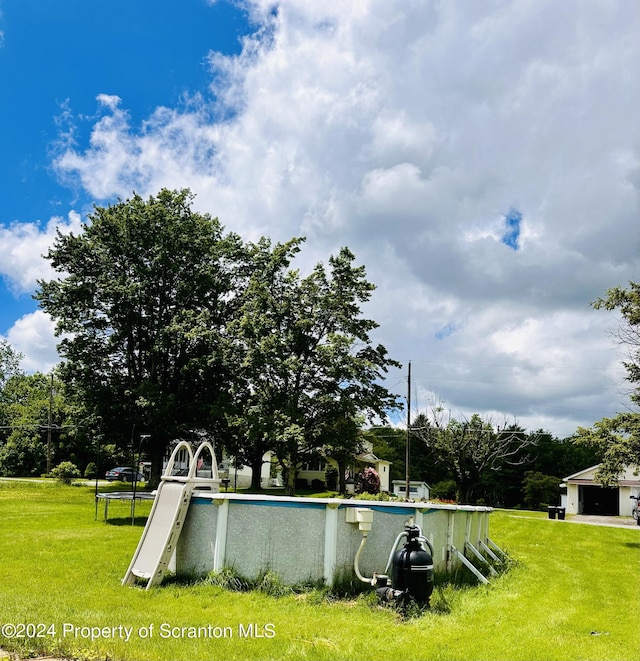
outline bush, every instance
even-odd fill
[[[361,493],[376,494],[380,492],[380,479],[376,470],[370,467],[367,467],[360,473],[356,475],[355,482],[355,493]]]
[[[387,492],[380,492],[376,494],[372,494],[365,492],[353,496],[354,500],[360,500],[383,501],[383,502],[390,501],[399,501],[401,500],[394,495]]]
[[[40,475],[46,470],[47,462],[46,444],[37,436],[31,436],[20,430],[14,430],[5,443],[0,444],[0,475],[13,477],[22,476],[35,476]]]
[[[311,487],[313,490],[320,491],[325,489],[325,484],[322,480],[318,479],[313,479],[311,482]]]
[[[88,479],[92,479],[96,477],[97,475],[97,467],[95,463],[96,462],[90,462],[87,466],[84,472],[84,477]]]
[[[430,490],[430,496],[432,499],[445,500],[455,500],[457,492],[456,484],[454,480],[451,479],[438,482],[433,485]]]
[[[338,485],[338,470],[333,467],[329,467],[325,473],[326,482],[328,490],[335,491]]]
[[[76,465],[68,461],[64,461],[51,470],[51,476],[57,479],[64,484],[71,484],[72,480],[79,478],[82,475]]]

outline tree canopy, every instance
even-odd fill
[[[395,399],[379,382],[390,365],[398,365],[388,357],[385,347],[372,345],[369,334],[378,324],[361,316],[361,304],[368,300],[374,287],[366,278],[364,267],[354,265],[354,255],[346,248],[330,258],[328,267],[319,263],[306,278],[290,267],[291,259],[299,250],[303,239],[295,239],[285,244],[278,244],[272,250],[269,240],[263,240],[251,250],[253,269],[238,317],[231,325],[232,334],[237,340],[239,370],[244,408],[236,417],[235,424],[244,428],[254,477],[265,449],[272,449],[286,472],[288,492],[292,492],[297,466],[319,454],[340,456],[345,452],[354,451],[358,442],[355,421],[358,416],[386,418],[386,412],[396,406]]]
[[[615,484],[619,475],[627,465],[640,468],[640,407],[640,284],[630,281],[628,290],[618,287],[608,290],[605,298],[599,298],[591,304],[595,309],[616,310],[621,314],[621,321],[613,335],[627,350],[628,358],[623,363],[627,373],[626,379],[631,385],[629,410],[622,412],[611,418],[604,418],[597,422],[590,428],[579,428],[576,437],[577,442],[595,446],[604,454],[597,477],[603,484]]]
[[[507,464],[522,464],[528,459],[524,453],[525,448],[535,445],[535,438],[516,425],[497,427],[489,420],[485,420],[476,413],[469,419],[458,420],[453,418],[445,422],[441,418],[440,412],[437,408],[431,417],[423,413],[417,416],[412,426],[412,434],[430,448],[436,462],[448,468],[456,484],[458,502],[469,503],[475,499],[483,477],[489,472],[499,470]]]
[[[224,233],[218,219],[192,211],[190,191],[163,191],[146,201],[137,196],[109,207],[96,207],[78,236],[59,233],[47,256],[59,277],[49,281],[40,281],[36,298],[57,323],[55,332],[60,336],[61,376],[71,387],[81,391],[88,407],[103,419],[104,427],[124,440],[144,432],[152,439],[149,450],[157,474],[168,442],[199,427],[210,431],[215,425],[215,409],[222,406],[230,375],[224,359],[226,335],[224,329],[235,304],[239,268],[242,264],[243,245],[238,236]]]
[[[192,211],[193,195],[187,190],[163,191],[145,201],[137,195],[109,207],[96,207],[79,235],[59,233],[47,256],[59,277],[40,283],[36,298],[55,321],[63,362],[59,374],[92,414],[101,417],[104,432],[124,444],[145,434],[154,477],[158,478],[162,457],[170,441],[196,433],[213,434],[235,454],[258,468],[265,450],[272,450],[294,480],[297,466],[310,455],[327,450],[338,452],[354,442],[353,420],[360,415],[384,417],[396,400],[380,383],[388,367],[395,364],[381,345],[374,346],[368,334],[378,325],[361,315],[361,305],[368,300],[375,286],[366,280],[364,266],[354,266],[355,257],[346,247],[304,277],[290,265],[304,240],[299,238],[273,246],[267,238],[247,245],[234,233],[226,233],[217,219]]]
[[[0,339],[0,393],[9,378],[20,373],[20,364],[22,357],[20,353],[14,350],[12,346],[4,339]]]

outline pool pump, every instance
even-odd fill
[[[404,602],[411,599],[420,605],[428,605],[433,589],[433,561],[432,552],[425,550],[423,543],[430,544],[421,534],[420,530],[417,526],[409,524],[397,539],[390,556],[392,573],[391,586],[387,585],[388,577],[378,576],[376,592],[381,601],[389,602],[393,601]],[[397,548],[399,541],[406,536],[406,542],[401,548]]]
[[[396,602],[402,604],[412,601],[421,606],[428,606],[433,589],[434,572],[433,567],[433,548],[428,539],[423,536],[419,527],[410,522],[405,525],[405,530],[398,535],[392,547],[384,574],[374,573],[373,578],[366,578],[359,572],[359,558],[367,539],[368,531],[363,531],[363,539],[356,555],[354,565],[356,573],[359,579],[375,588],[378,598],[384,602]],[[405,542],[401,548],[397,548],[404,538]],[[391,580],[388,574],[391,568]]]

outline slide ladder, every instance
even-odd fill
[[[150,514],[138,545],[128,569],[122,581],[123,585],[134,585],[137,579],[146,579],[148,589],[162,581],[175,550],[189,506],[193,491],[199,490],[218,491],[220,482],[213,448],[209,442],[202,442],[194,455],[189,443],[181,441],[174,450],[162,476]],[[180,457],[185,458],[188,468],[185,475],[174,475],[174,469]],[[210,454],[211,467],[205,467],[203,454],[205,450]],[[211,476],[202,476],[208,472]]]

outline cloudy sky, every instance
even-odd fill
[[[413,413],[438,400],[455,415],[481,414],[563,436],[625,407],[621,352],[608,332],[617,317],[589,306],[609,288],[640,279],[640,119],[640,4],[624,0],[447,0],[301,0],[225,2],[150,0],[68,0],[58,4],[33,0],[0,0],[0,69],[4,101],[0,106],[0,334],[25,355],[24,369],[47,371],[57,360],[51,323],[31,300],[37,278],[51,276],[43,255],[57,230],[77,230],[92,205],[169,188],[191,187],[199,210],[209,212],[246,239],[308,237],[298,265],[303,271],[347,244],[378,288],[366,313],[380,323],[376,337],[404,367],[388,376],[387,387],[405,396],[407,364],[411,360]]]

